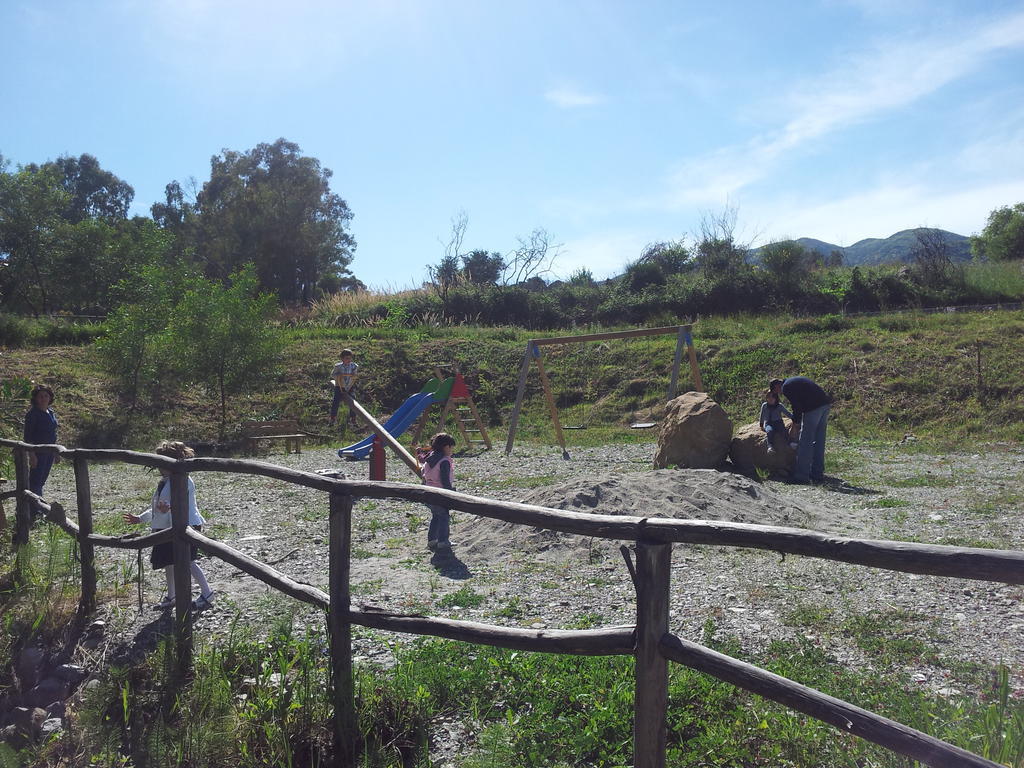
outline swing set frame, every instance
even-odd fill
[[[682,325],[654,328],[644,328],[625,331],[530,339],[527,343],[520,370],[516,398],[511,418],[505,450],[506,456],[511,454],[525,391],[531,360],[536,362],[542,386],[557,440],[561,448],[564,460],[570,458],[544,363],[541,347],[545,346],[615,339],[675,334],[677,339],[667,399],[672,400],[676,395],[680,365],[684,346],[687,350],[695,391],[704,391],[702,380],[691,335],[692,325]]]

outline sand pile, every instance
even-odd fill
[[[608,474],[585,479],[576,479],[532,490],[519,501],[547,507],[600,514],[726,521],[825,530],[828,526],[828,515],[821,509],[792,501],[743,476],[709,469],[662,469],[642,473]],[[493,557],[515,551],[546,553],[555,558],[568,555],[577,548],[618,547],[618,542],[599,543],[586,537],[515,525],[494,519],[474,518],[459,525],[458,538],[471,554],[484,557]]]

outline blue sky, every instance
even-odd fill
[[[649,242],[693,236],[706,216],[736,208],[738,240],[759,244],[780,237],[810,236],[842,245],[916,226],[935,226],[969,235],[980,230],[992,208],[1024,200],[1024,3],[873,0],[807,0],[803,2],[608,2],[573,0],[500,2],[251,0],[0,0],[0,152],[14,165],[88,152],[136,189],[133,212],[146,214],[170,180],[208,179],[211,155],[285,137],[334,172],[332,187],[351,207],[358,246],[351,270],[370,286],[396,289],[418,285],[439,257],[453,217],[464,211],[469,219],[465,246],[507,252],[535,227],[545,227],[562,247],[554,271],[562,277],[584,266],[600,278],[617,272]]]

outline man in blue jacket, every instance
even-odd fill
[[[792,479],[796,483],[821,482],[824,478],[824,464],[827,423],[833,398],[811,379],[801,376],[783,379],[773,379],[770,383],[770,389],[777,395],[784,396],[789,401],[794,420],[800,427],[795,469]]]

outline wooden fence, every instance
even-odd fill
[[[217,458],[175,459],[123,450],[77,449],[0,440],[0,445],[14,449],[17,488],[0,496],[16,499],[15,543],[27,543],[33,504],[78,542],[82,577],[81,611],[92,611],[96,604],[95,546],[140,550],[162,541],[173,541],[176,585],[175,630],[178,675],[185,679],[192,664],[189,551],[192,543],[278,591],[326,611],[329,636],[335,747],[340,764],[353,764],[357,732],[352,669],[351,625],[531,651],[583,655],[631,655],[635,656],[634,765],[640,768],[665,766],[668,661],[694,668],[928,765],[942,768],[995,767],[996,763],[881,716],[671,634],[668,623],[672,544],[684,543],[761,549],[910,573],[1024,584],[1024,552],[928,545],[905,542],[842,538],[809,530],[720,522],[587,514],[492,500],[426,486],[336,479],[261,462]],[[485,517],[579,535],[635,542],[635,564],[622,546],[636,591],[636,625],[586,630],[532,630],[402,614],[351,605],[349,584],[353,498],[399,499],[418,504],[435,504]],[[292,579],[273,568],[187,527],[187,473],[209,471],[259,475],[322,491],[328,495],[325,511],[329,518],[329,593]],[[172,528],[144,535],[108,536],[93,534],[89,463],[115,461],[170,471]],[[48,503],[28,490],[27,451],[59,454],[74,463],[78,523],[69,520],[60,504]]]

